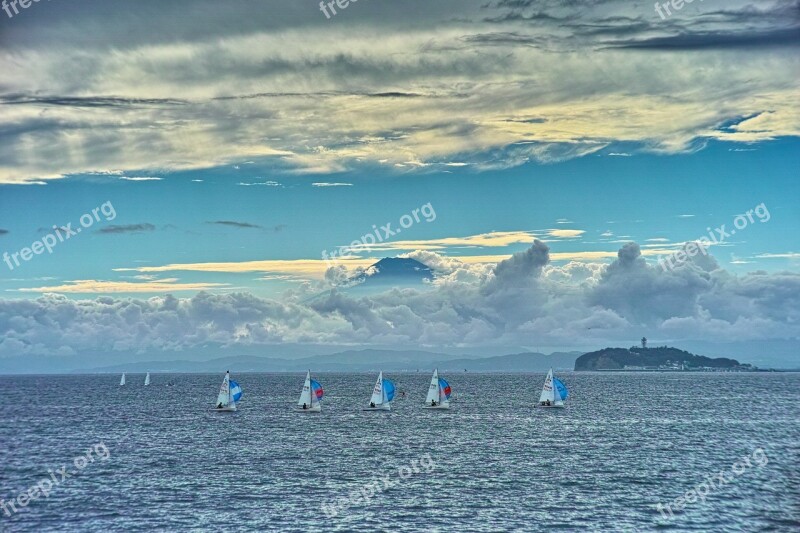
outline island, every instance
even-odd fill
[[[757,370],[752,365],[740,363],[736,360],[727,358],[712,358],[693,354],[689,352],[675,348],[665,346],[659,347],[634,346],[628,349],[622,348],[606,348],[596,351],[583,354],[576,360],[574,370],[579,371],[714,371],[752,371]]]

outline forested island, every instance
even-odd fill
[[[693,354],[689,352],[675,348],[665,346],[661,347],[634,347],[628,349],[622,348],[608,348],[584,354],[577,359],[574,366],[575,371],[618,370],[658,370],[681,371],[751,371],[756,369],[752,365],[740,363],[736,360],[727,358],[712,358]]]

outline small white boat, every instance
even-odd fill
[[[236,404],[242,396],[242,390],[238,383],[230,379],[230,372],[227,371],[219,391],[216,406],[212,411],[223,412],[232,412],[237,410]]]
[[[144,383],[145,387],[146,386],[150,385],[150,376],[149,371],[146,375]]]
[[[121,377],[120,384],[120,386],[124,386],[126,383],[126,376],[124,372]]]
[[[562,382],[553,376],[553,371],[551,367],[548,373],[544,383],[542,392],[540,396],[539,402],[535,407],[558,408],[564,408],[564,401],[568,398],[568,393],[566,388]]]
[[[395,392],[395,386],[390,380],[384,379],[381,371],[376,382],[372,395],[370,399],[370,405],[363,410],[370,411],[387,411],[391,410],[391,401],[393,400]]]
[[[447,382],[447,381],[439,377],[437,368],[433,373],[425,403],[423,408],[428,409],[449,409],[450,405],[449,400],[451,392],[451,388]]]
[[[300,397],[298,401],[298,409],[303,412],[321,412],[321,401],[324,393],[321,385],[316,381],[311,378],[309,369],[306,377]]]

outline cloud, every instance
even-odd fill
[[[211,283],[177,283],[177,277],[146,282],[131,282],[84,280],[69,281],[65,284],[56,286],[47,286],[32,288],[26,288],[16,289],[20,292],[51,293],[83,293],[98,294],[121,293],[166,293],[188,291],[198,291],[227,286],[227,284]]]
[[[281,187],[282,185],[281,183],[274,181],[267,181],[263,182],[253,182],[249,183],[245,182],[240,182],[236,185],[243,186],[256,186],[277,187]]]
[[[154,225],[149,223],[139,223],[141,224],[119,225],[114,225],[106,226],[98,230],[96,233],[105,234],[141,233],[139,232],[153,231],[156,229]]]
[[[574,238],[582,236],[585,232],[585,230],[563,229],[552,229],[547,232],[551,237],[562,238]]]
[[[262,226],[244,222],[231,221],[221,220],[217,221],[208,221],[205,223],[210,224],[219,225],[237,228],[246,229],[254,228],[255,229],[263,229]]]
[[[800,132],[800,119],[796,111],[796,2],[729,0],[723,9],[698,2],[662,22],[649,5],[613,0],[598,2],[487,2],[483,0],[444,0],[402,9],[389,5],[355,11],[333,24],[308,18],[307,11],[279,5],[263,11],[246,2],[170,2],[169,6],[140,6],[134,15],[120,2],[109,0],[104,11],[53,3],[32,22],[17,20],[0,37],[8,46],[0,56],[3,84],[0,95],[4,118],[0,131],[0,183],[40,183],[69,176],[124,170],[124,176],[144,177],[173,171],[227,167],[252,160],[276,173],[309,174],[380,168],[400,174],[439,171],[456,163],[476,172],[537,162],[551,162],[586,156],[622,142],[626,153],[683,153],[702,149],[711,139],[753,145]],[[113,30],[123,10],[126,14],[122,32]],[[753,117],[730,128],[731,119]],[[85,40],[87,26],[92,28],[92,42]],[[692,49],[692,57],[673,52]],[[728,61],[733,46],[738,60]]]
[[[392,290],[367,296],[334,290],[321,293],[315,285],[300,282],[280,300],[266,299],[242,292],[215,294],[204,292],[183,299],[168,295],[142,299],[104,296],[89,300],[74,300],[48,291],[81,293],[177,290],[190,289],[175,278],[131,284],[89,280],[32,289],[45,294],[33,300],[0,300],[0,355],[75,353],[87,350],[186,350],[213,342],[227,347],[288,343],[447,347],[528,345],[532,337],[542,345],[576,346],[630,343],[645,331],[653,338],[694,339],[723,342],[796,337],[800,334],[800,275],[790,273],[733,275],[713,261],[697,262],[698,255],[670,272],[646,261],[635,242],[624,245],[610,264],[571,262],[554,266],[548,244],[537,240],[526,250],[492,264],[470,263],[425,250],[408,254],[438,270],[435,280],[426,290]]]
[[[120,176],[119,179],[122,180],[139,182],[142,181],[162,181],[163,179],[164,178],[156,177],[136,177]]]
[[[314,187],[350,187],[354,185],[351,183],[329,182],[316,182],[311,184]]]

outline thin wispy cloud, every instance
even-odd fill
[[[156,230],[155,225],[148,223],[139,223],[141,224],[117,225],[112,225],[103,227],[97,230],[97,233],[104,234],[117,234],[134,233],[151,232]]]
[[[164,179],[160,177],[136,177],[120,176],[119,179],[121,180],[138,182],[151,181],[161,181]]]
[[[262,226],[250,223],[244,222],[224,220],[219,220],[217,221],[207,221],[206,224],[219,225],[229,227],[244,229],[263,229]]]
[[[352,187],[353,185],[352,183],[330,182],[316,182],[311,184],[314,187]]]

